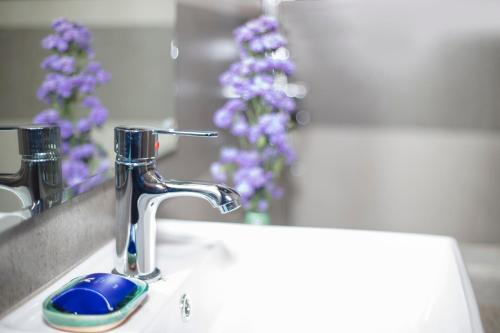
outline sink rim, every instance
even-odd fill
[[[376,231],[297,227],[281,226],[257,226],[211,222],[174,220],[164,220],[160,219],[158,225],[158,233],[160,238],[166,235],[173,238],[182,235],[193,236],[191,239],[208,240],[213,243],[218,240],[224,241],[232,235],[241,234],[273,234],[277,232],[286,233],[317,234],[319,230],[323,234],[333,234],[354,235],[366,237],[384,237],[398,239],[404,238],[409,240],[438,242],[451,248],[458,271],[465,302],[473,332],[483,332],[478,308],[469,278],[457,243],[453,238],[442,236],[402,233]],[[91,258],[98,258],[105,252],[110,253],[114,247],[114,239],[98,250],[91,256],[63,275],[39,292],[33,295],[24,303],[8,312],[4,317],[0,318],[0,329],[10,332],[29,332],[26,330],[13,328],[5,325],[15,313],[38,297],[53,289],[57,289],[57,285],[64,283],[68,276],[76,276],[76,271],[89,264]],[[112,268],[112,258],[110,254],[108,267]],[[172,291],[172,295],[180,289],[181,282],[176,289]],[[182,281],[186,281],[189,277],[188,273]],[[163,243],[159,242],[160,248]]]

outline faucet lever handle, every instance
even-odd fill
[[[201,137],[214,137],[212,138],[218,137],[218,132],[214,131],[197,131],[187,130],[165,129],[156,129],[155,131],[160,134],[166,134],[182,136]]]
[[[17,126],[11,126],[5,125],[7,126],[0,126],[0,131],[5,130],[18,130],[19,127]]]

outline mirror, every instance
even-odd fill
[[[12,127],[34,123],[60,126],[62,193],[43,206],[48,208],[69,199],[111,178],[113,174],[113,127],[120,125],[129,125],[170,128],[175,126],[174,111],[174,60],[176,53],[174,38],[175,16],[175,2],[168,0],[156,1],[108,0],[92,1],[74,0],[68,1],[43,0],[39,1],[0,1],[0,115],[0,126]],[[0,180],[0,216],[2,228],[27,218],[44,209],[33,209],[34,203],[26,203],[20,190],[14,191]],[[22,164],[18,136],[15,130],[0,130],[0,177],[18,173]],[[176,137],[162,136],[160,153],[165,154],[176,148]],[[25,192],[30,186],[17,186]],[[68,19],[56,21],[59,17]],[[43,175],[48,175],[44,168]]]

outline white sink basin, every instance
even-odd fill
[[[132,317],[115,331],[124,332],[288,332],[403,332],[407,333],[416,332],[483,332],[474,296],[455,241],[445,237],[376,232],[286,227],[262,227],[218,223],[163,221],[159,223],[158,264],[164,275],[164,280],[151,284],[148,300]],[[113,248],[112,242],[0,321],[0,332],[38,332],[55,331],[44,324],[41,315],[41,303],[46,296],[73,277],[94,272],[112,270]],[[183,320],[179,301],[184,293],[190,297],[192,310],[190,320]]]

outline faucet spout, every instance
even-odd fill
[[[240,197],[237,192],[227,186],[204,182],[199,182],[172,180],[163,179],[157,171],[155,162],[133,166],[117,163],[115,167],[116,177],[117,215],[115,272],[150,281],[154,281],[162,276],[156,265],[156,212],[160,203],[169,198],[186,196],[201,198],[208,201],[214,208],[218,208],[221,213],[228,213],[240,207]]]
[[[162,196],[162,200],[168,197],[185,196],[198,197],[207,200],[214,208],[218,208],[222,214],[230,212],[240,207],[240,202],[239,204],[240,197],[238,193],[229,187],[222,185],[203,182],[180,181],[176,180],[166,180],[161,183],[166,190],[166,196]]]

